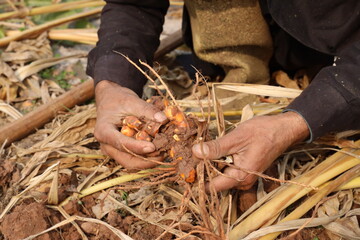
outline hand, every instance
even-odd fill
[[[156,150],[153,143],[145,141],[136,140],[120,133],[118,127],[123,116],[131,115],[139,117],[144,116],[149,119],[159,122],[162,122],[166,120],[166,116],[157,108],[139,98],[136,93],[115,83],[105,80],[103,80],[96,85],[95,92],[97,111],[97,119],[94,132],[95,137],[100,143],[102,152],[108,155],[126,168],[131,169],[137,169],[148,168],[156,165],[155,163],[143,160],[134,156],[125,150],[123,146],[132,152],[141,155],[150,153]],[[160,160],[158,157],[153,160]]]
[[[309,134],[309,129],[304,119],[298,114],[294,112],[287,112],[277,115],[256,117],[242,123],[232,131],[219,139],[201,144],[194,145],[193,149],[193,154],[197,157],[203,159],[218,159],[224,156],[232,155],[234,162],[233,164],[245,170],[262,172],[268,168],[275,159],[279,156],[290,146],[297,142],[304,140]],[[221,175],[214,178],[211,183],[217,192],[235,187],[244,190],[248,189],[253,185],[257,178],[257,176],[228,166],[223,173],[229,177]]]

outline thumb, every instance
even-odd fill
[[[202,159],[206,158],[211,159],[218,159],[222,157],[223,156],[227,155],[227,153],[220,144],[218,140],[212,140],[212,141],[196,144],[193,146],[192,151],[195,156],[196,157]]]
[[[153,117],[156,122],[162,123],[168,120],[166,116],[162,111],[157,111],[159,112],[155,113]]]

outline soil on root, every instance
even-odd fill
[[[155,145],[156,151],[150,155],[142,157],[156,157],[160,156],[165,159],[165,166],[168,161],[172,163],[169,165],[175,166],[177,174],[184,180],[189,183],[193,183],[196,177],[195,170],[199,160],[194,158],[191,150],[193,145],[202,141],[206,141],[210,139],[207,129],[207,122],[198,118],[193,115],[186,115],[177,105],[170,105],[169,101],[159,96],[155,96],[146,101],[155,106],[165,114],[168,120],[161,123],[154,122],[143,117],[137,118],[134,116],[128,116],[122,119],[121,132],[125,135],[140,140],[150,141]]]

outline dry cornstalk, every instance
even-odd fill
[[[321,189],[315,194],[310,197],[293,211],[279,222],[280,223],[300,218],[302,216],[312,208],[326,196],[333,191],[347,182],[360,174],[360,165],[357,165],[350,170],[340,176],[336,179],[332,181],[324,187]],[[264,236],[259,239],[261,240],[270,240],[275,239],[279,234],[280,236],[281,232],[275,232]]]
[[[30,9],[28,8],[24,8],[17,11],[8,12],[2,13],[0,15],[0,20],[4,20],[12,18],[23,18],[27,16],[32,16],[42,14],[52,13],[56,12],[65,11],[82,8],[89,7],[94,7],[101,6],[105,5],[105,2],[100,0],[80,0],[82,1],[77,1],[55,4],[53,4],[49,6],[38,7]]]
[[[48,38],[51,40],[63,40],[77,42],[85,44],[94,45],[95,45],[98,40],[97,31],[96,29],[50,29],[48,33]],[[20,31],[13,30],[11,31],[7,31],[6,34],[8,36],[13,36],[16,34],[20,33]]]
[[[51,21],[48,22],[34,27],[26,30],[22,32],[17,33],[11,36],[8,36],[4,38],[0,39],[0,47],[6,46],[8,44],[12,41],[20,40],[22,39],[29,38],[33,38],[37,36],[43,32],[49,29],[63,24],[69,22],[82,18],[94,15],[100,13],[102,9],[101,8],[97,8],[86,12],[75,14],[71,16]]]
[[[311,191],[311,189],[302,187],[294,184],[287,184],[282,186],[277,191],[273,198],[264,204],[232,229],[229,236],[230,240],[235,239],[240,239],[246,236],[246,235],[259,228],[271,224],[273,217],[278,215],[284,209]],[[349,149],[346,153],[343,151],[335,153],[310,171],[294,179],[293,181],[317,187],[360,163],[360,150],[354,149]],[[360,140],[356,142],[356,146],[360,146]]]
[[[97,33],[97,29],[52,29],[54,30],[50,30],[48,35],[49,39],[54,40],[64,40],[82,43],[85,44],[94,45],[97,43],[98,39]]]
[[[360,188],[360,177],[357,177],[353,179],[336,189],[335,191],[346,190],[351,189]]]
[[[213,87],[226,90],[244,93],[259,95],[266,96],[274,97],[295,98],[300,95],[302,91],[300,90],[288,88],[274,86],[264,85],[255,84],[237,83],[232,84],[230,83],[225,84],[223,83],[215,83],[217,84],[213,84]]]
[[[79,196],[76,197],[81,198],[89,195],[99,191],[104,190],[117,185],[138,179],[146,177],[159,170],[150,169],[146,169],[148,170],[143,170],[137,173],[129,174],[125,175],[103,182],[100,183],[85,189],[81,191]],[[70,197],[66,199],[59,205],[63,206],[67,204],[70,199],[71,201],[71,197]]]
[[[72,58],[79,58],[86,57],[86,54],[73,54],[75,55],[71,55],[62,57],[49,58],[45,59],[40,59],[33,62],[32,63],[20,68],[16,70],[15,74],[21,81],[25,79],[27,77],[40,71],[44,69],[55,65]]]
[[[3,103],[1,100],[0,103],[0,112],[3,112],[7,114],[12,117],[12,118],[16,120],[17,119],[21,118],[23,116],[22,113],[21,113],[16,109],[10,105],[6,103]]]

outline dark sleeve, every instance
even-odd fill
[[[310,141],[327,133],[334,131],[340,131],[352,129],[360,129],[360,41],[357,41],[341,51],[335,59],[333,65],[323,68],[314,79],[307,89],[286,108],[289,110],[296,111],[302,115],[307,122],[313,135]]]
[[[102,80],[107,80],[118,83],[120,85],[131,89],[141,96],[143,86],[146,81],[143,75],[122,56],[114,52],[114,50],[122,53],[137,63],[139,59],[151,64],[153,59],[153,55],[159,45],[159,37],[161,33],[165,15],[169,5],[168,1],[160,0],[143,0],[139,1],[129,0],[107,0],[101,15],[101,24],[98,32],[99,40],[95,48],[90,52],[88,57],[87,74],[93,78],[96,84]]]

